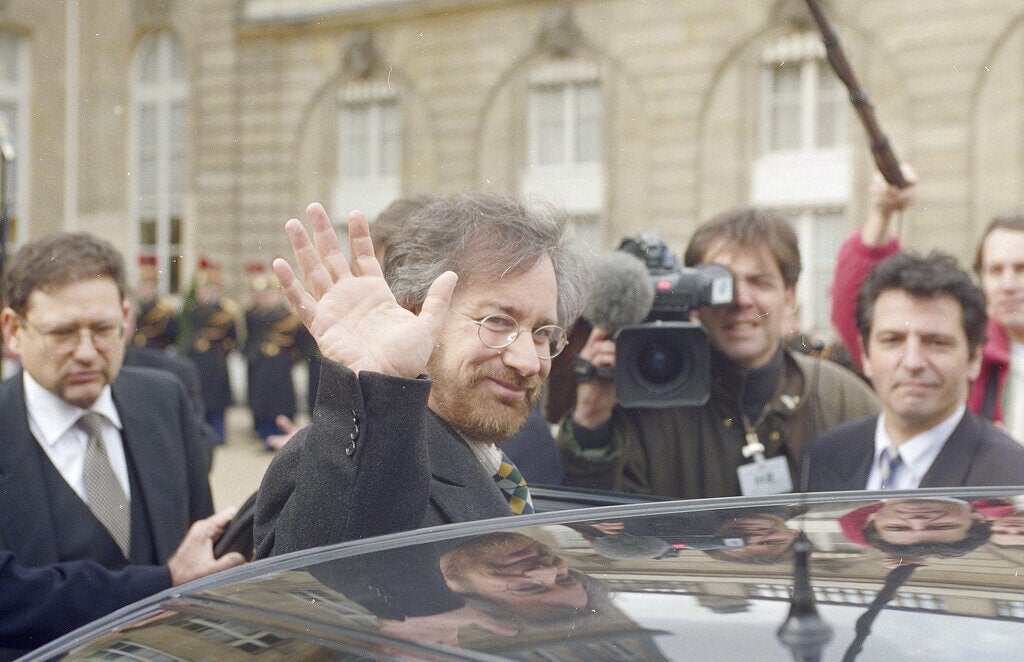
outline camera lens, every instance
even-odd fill
[[[636,367],[639,374],[643,379],[652,384],[659,385],[667,384],[678,378],[684,366],[683,358],[677,347],[654,341],[650,341],[640,345],[638,353]]]

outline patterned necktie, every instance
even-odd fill
[[[494,476],[494,480],[508,501],[511,509],[516,515],[525,514],[530,514],[534,512],[532,502],[527,484],[521,473],[508,456],[502,450],[502,458],[498,471]]]
[[[129,554],[130,538],[130,507],[123,489],[112,468],[106,450],[102,432],[102,415],[95,412],[88,412],[79,419],[78,424],[89,436],[85,454],[83,473],[88,507],[108,531],[126,558]]]
[[[883,450],[880,459],[880,483],[881,489],[891,489],[893,475],[902,463],[902,459],[895,447],[889,446]]]

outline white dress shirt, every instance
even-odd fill
[[[29,429],[49,458],[71,488],[87,503],[83,472],[88,434],[75,424],[86,411],[68,403],[43,387],[24,370],[23,378]],[[122,424],[112,398],[110,387],[108,384],[90,410],[103,415],[103,437],[112,468],[130,502],[130,490],[126,458],[120,431]]]
[[[888,481],[887,489],[916,489],[933,462],[965,413],[967,405],[961,405],[954,413],[934,427],[899,444],[897,448],[902,462],[893,472]],[[879,416],[876,427],[874,453],[872,467],[867,480],[866,489],[873,490],[881,489],[881,455],[884,450],[894,444],[884,428],[885,418],[884,413]]]

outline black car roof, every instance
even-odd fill
[[[805,536],[810,545],[809,575],[818,614],[833,632],[822,659],[839,659],[859,649],[861,659],[1015,659],[1024,636],[1024,546],[993,543],[990,524],[1024,506],[1024,495],[989,489],[857,492],[666,502],[599,507],[438,527],[299,552],[250,564],[199,580],[147,599],[36,651],[29,659],[243,659],[258,653],[261,659],[563,659],[790,659],[790,653],[776,635],[791,609],[795,542]],[[903,508],[910,522],[947,509],[977,531],[956,540],[960,529],[937,528],[941,540],[924,547],[890,547],[864,530],[886,512]],[[904,533],[895,527],[883,539]]]

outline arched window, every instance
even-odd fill
[[[148,35],[141,41],[134,55],[132,85],[132,214],[139,255],[150,255],[156,257],[161,289],[167,292],[178,292],[181,286],[182,249],[182,222],[186,177],[186,134],[185,130],[188,88],[184,55],[176,38],[167,30]]]
[[[371,220],[395,198],[401,196],[401,165],[402,157],[400,108],[396,94],[385,82],[355,82],[344,89],[338,100],[338,176],[334,193],[334,209],[361,209]]]
[[[0,146],[4,147],[0,164],[3,169],[0,173],[0,201],[6,213],[4,233],[0,240],[4,241],[6,246],[16,244],[19,238],[18,220],[24,218],[23,201],[27,201],[27,182],[21,174],[17,164],[26,158],[27,126],[29,116],[28,101],[28,53],[25,40],[11,33],[0,31],[0,115],[2,119],[2,130],[7,135],[0,135]],[[26,236],[23,229],[20,237]]]
[[[522,175],[521,188],[524,195],[553,202],[569,213],[581,237],[593,246],[600,246],[598,222],[604,213],[606,188],[604,160],[604,101],[599,66],[588,62],[570,60],[545,63],[530,70],[527,115],[526,167]]]
[[[759,147],[753,175],[752,205],[779,208],[790,217],[799,236],[803,270],[798,286],[801,316],[800,325],[803,330],[827,336],[832,333],[828,292],[833,275],[834,259],[844,233],[843,221],[851,194],[852,180],[851,154],[847,136],[848,105],[844,88],[828,64],[824,47],[817,33],[796,33],[776,40],[761,52]]]

